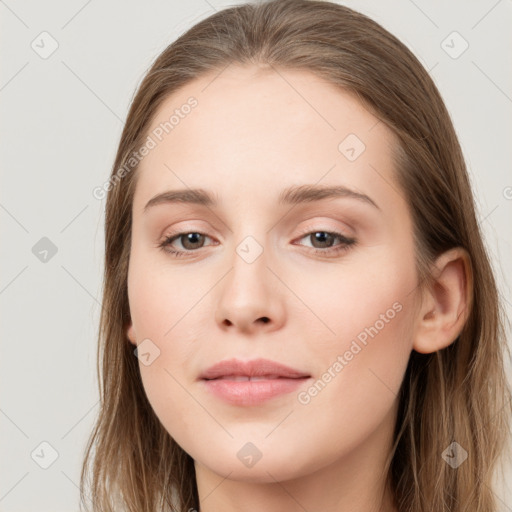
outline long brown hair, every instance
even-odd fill
[[[126,330],[130,317],[127,290],[127,275],[130,252],[133,196],[137,178],[137,161],[132,157],[145,142],[150,124],[163,101],[186,84],[207,73],[219,73],[231,64],[306,70],[357,96],[363,105],[394,132],[400,144],[394,148],[396,180],[413,216],[418,277],[423,286],[432,283],[428,270],[436,257],[450,248],[463,247],[470,256],[473,280],[471,310],[460,336],[448,348],[427,355],[412,351],[400,392],[394,442],[388,465],[389,481],[399,512],[448,511],[492,512],[496,510],[493,481],[500,454],[506,449],[510,423],[511,397],[504,370],[506,319],[475,212],[474,201],[463,155],[450,117],[432,78],[409,49],[375,21],[347,7],[330,2],[307,0],[275,0],[227,8],[194,25],[158,56],[141,83],[131,105],[111,173],[106,204],[104,289],[99,334],[98,367],[100,410],[95,427],[88,442],[81,475],[81,506],[92,500],[93,511],[124,510],[138,512],[199,510],[199,504],[193,459],[177,445],[156,417],[145,395],[133,346],[127,341]],[[455,470],[443,460],[442,453],[455,441],[468,453],[468,459]],[[89,465],[92,470],[92,480],[87,478]]]

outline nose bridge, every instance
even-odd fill
[[[233,271],[251,279],[255,273],[259,275],[269,271],[266,267],[272,255],[269,247],[272,231],[269,231],[261,216],[252,212],[239,215],[238,219],[233,228],[232,236],[233,246],[233,251],[231,263],[233,267]]]
[[[247,296],[251,297],[253,301],[259,296],[266,293],[269,289],[268,284],[268,280],[272,276],[267,267],[269,256],[268,244],[266,240],[262,240],[262,234],[257,239],[252,235],[247,235],[235,246],[231,261],[232,270],[229,277],[229,284],[240,298]],[[248,301],[247,297],[244,300]]]

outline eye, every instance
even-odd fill
[[[308,237],[314,244],[312,248],[314,253],[322,255],[332,256],[348,250],[349,248],[357,243],[356,239],[347,237],[341,233],[333,231],[311,231],[304,234],[298,241]],[[339,240],[339,243],[335,245],[335,239]]]
[[[160,248],[176,257],[181,257],[187,254],[203,247],[204,239],[208,236],[198,232],[183,232],[181,233],[173,234],[165,238],[163,242],[159,244]],[[182,246],[185,250],[173,249],[172,244],[177,240],[181,242]]]

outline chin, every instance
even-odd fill
[[[283,453],[277,453],[274,451],[271,456],[267,456],[263,453],[260,459],[251,466],[247,466],[236,456],[229,456],[225,453],[220,453],[210,459],[195,459],[196,469],[198,464],[206,467],[217,474],[235,481],[259,483],[272,483],[289,480],[303,476],[313,471],[312,464],[305,460],[301,461],[294,456]]]

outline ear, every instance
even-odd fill
[[[126,330],[126,334],[128,339],[130,342],[131,343],[136,346],[136,335],[134,330],[132,321],[130,321],[128,326]]]
[[[460,246],[444,253],[437,258],[432,274],[434,281],[432,290],[424,290],[424,299],[416,320],[413,344],[413,349],[420,353],[427,354],[443,349],[453,343],[460,334],[469,315],[473,292],[473,282],[470,255]]]

